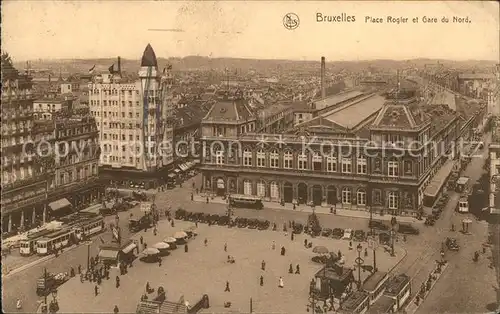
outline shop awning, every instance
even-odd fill
[[[49,207],[50,207],[52,211],[57,211],[67,207],[71,206],[71,203],[65,198],[63,198],[56,201],[49,203]]]
[[[172,178],[176,178],[176,174],[171,173],[167,175],[169,176],[167,177]]]
[[[188,162],[184,165],[188,168],[185,169],[188,170],[194,167],[195,164],[192,162]]]
[[[101,249],[98,255],[99,257],[99,258],[103,259],[112,260],[116,260],[118,255],[118,251],[114,250],[105,249]]]
[[[181,172],[181,170],[177,168],[173,170],[175,171],[173,172],[177,173]]]
[[[137,246],[135,243],[131,243],[123,249],[122,250],[123,253],[127,254],[133,251]]]
[[[184,171],[188,170],[188,167],[186,163],[182,163],[184,164],[180,164],[179,167],[182,171]]]

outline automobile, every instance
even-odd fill
[[[419,230],[412,225],[410,224],[401,224],[400,222],[398,232],[402,234],[417,235],[419,234]]]
[[[332,231],[332,237],[338,239],[342,238],[344,234],[344,230],[340,228],[334,228]]]
[[[321,235],[325,237],[330,237],[332,234],[333,230],[329,228],[324,228],[322,231]]]
[[[370,220],[368,226],[371,229],[375,229],[384,231],[390,229],[390,226],[382,221],[378,220]]]
[[[353,239],[356,241],[364,241],[366,237],[366,235],[365,231],[361,230],[355,230],[353,235]]]
[[[342,239],[347,240],[351,240],[353,236],[353,230],[349,228],[348,229],[344,229],[344,233],[342,237]]]
[[[456,239],[454,238],[447,238],[445,242],[445,244],[448,249],[449,250],[454,251],[458,251],[460,247],[459,246]]]

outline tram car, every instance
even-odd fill
[[[29,256],[36,253],[36,244],[38,240],[50,234],[55,232],[54,230],[44,229],[46,230],[41,230],[34,233],[28,235],[27,238],[20,241],[20,245],[19,252],[20,250],[20,255],[25,256]]]
[[[51,254],[62,248],[67,247],[76,242],[75,229],[71,228],[65,228],[65,229],[55,232],[46,236],[42,238],[37,241],[37,254],[42,256],[46,255]]]

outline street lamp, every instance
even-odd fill
[[[394,246],[394,239],[395,241],[396,232],[397,222],[396,217],[393,216],[391,219],[391,256],[395,257]]]
[[[363,265],[364,261],[361,257],[362,248],[361,244],[358,244],[356,248],[357,252],[358,252],[358,256],[355,260],[355,262],[358,268],[358,278],[357,287],[359,291],[361,288],[361,266]]]

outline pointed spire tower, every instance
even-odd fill
[[[161,116],[161,104],[158,97],[161,93],[161,85],[160,74],[158,70],[157,59],[154,51],[151,45],[148,44],[145,49],[141,61],[141,67],[138,74],[140,79],[141,88],[141,95],[143,110],[143,121],[142,125],[143,141],[144,147],[155,147],[159,140],[157,132],[158,127]],[[144,168],[148,171],[156,166],[156,155],[152,155],[146,154],[148,158],[144,158]],[[150,128],[153,123],[154,127]]]

